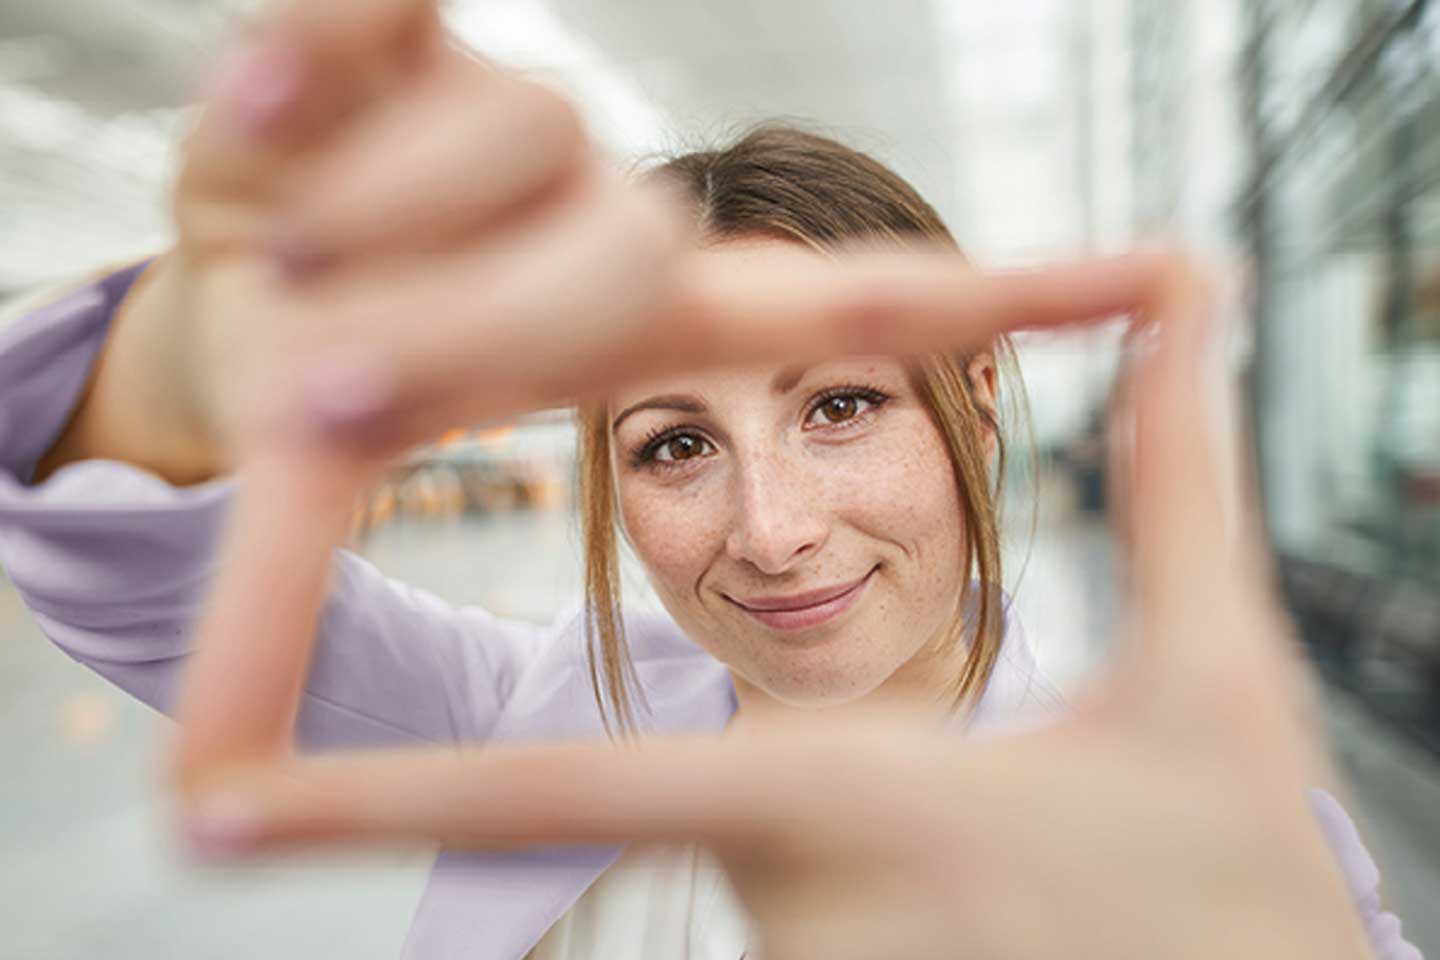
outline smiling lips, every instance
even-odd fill
[[[730,599],[739,607],[766,626],[782,630],[797,630],[821,624],[839,615],[856,602],[875,571],[874,568],[862,577],[849,583],[782,597],[759,597],[744,601]]]

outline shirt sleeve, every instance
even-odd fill
[[[142,264],[101,279],[0,326],[0,563],[43,632],[69,655],[160,711],[169,711],[207,585],[212,575],[218,538],[234,485],[230,478],[181,489],[129,464],[98,460],[68,464],[39,485],[27,482],[70,416],[103,344],[112,316]],[[338,550],[296,731],[300,744],[317,749],[486,739],[523,669],[549,639],[547,628],[501,620],[477,608],[454,608],[431,594],[390,579],[355,554]]]
[[[1380,874],[1375,862],[1366,848],[1353,821],[1334,796],[1317,788],[1309,791],[1308,798],[1311,809],[1336,859],[1358,911],[1376,960],[1423,960],[1421,952],[1404,938],[1401,921],[1396,915],[1383,909],[1380,894]]]

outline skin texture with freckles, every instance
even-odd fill
[[[820,707],[849,703],[880,690],[908,696],[940,696],[964,651],[936,655],[934,642],[954,619],[963,578],[964,537],[958,489],[943,440],[899,359],[857,356],[797,369],[774,364],[688,374],[635,386],[611,397],[614,468],[625,532],[668,611],[694,641],[731,668],[742,711],[775,706]],[[785,629],[742,608],[782,605],[797,595],[851,584],[868,575],[844,609],[823,622]],[[803,246],[776,240],[753,240],[713,246],[705,253],[719,264],[817,256]],[[685,409],[629,409],[657,398]]]

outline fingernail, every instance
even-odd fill
[[[327,436],[351,432],[357,427],[374,421],[388,411],[392,398],[387,367],[366,350],[342,349],[331,353],[309,366],[304,375],[302,388],[306,413],[313,428]]]
[[[218,795],[201,799],[194,807],[184,815],[182,834],[186,847],[192,856],[205,861],[221,861],[235,858],[254,850],[261,835],[262,819],[259,809],[248,799],[229,795]]]
[[[252,43],[233,50],[227,54],[211,85],[210,94],[223,112],[237,127],[250,134],[261,133],[277,119],[297,96],[301,85],[300,59],[291,51],[279,46]]]

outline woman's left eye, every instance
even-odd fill
[[[886,398],[880,394],[858,391],[847,391],[831,394],[821,398],[812,408],[807,418],[807,425],[823,426],[838,425],[851,421],[865,413],[869,412],[883,403]]]

